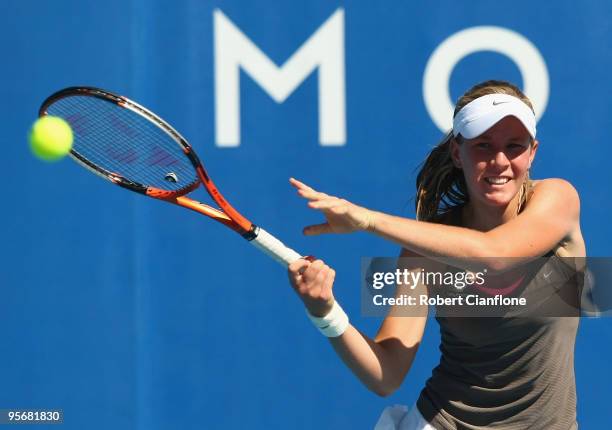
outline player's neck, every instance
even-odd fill
[[[518,199],[514,198],[507,206],[490,206],[477,202],[472,201],[465,205],[462,211],[462,225],[469,228],[481,231],[489,231],[502,224],[503,224],[516,217]]]

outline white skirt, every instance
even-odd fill
[[[374,430],[437,430],[423,418],[415,403],[409,412],[408,407],[403,405],[397,405],[386,407],[383,411],[377,423],[374,428]]]

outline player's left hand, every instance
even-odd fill
[[[291,177],[290,182],[297,190],[298,194],[308,200],[308,207],[322,211],[326,219],[325,223],[307,226],[303,230],[305,235],[315,235],[329,233],[350,233],[356,231],[372,229],[373,213],[368,209],[354,204],[344,199],[328,195],[317,191],[305,184]]]

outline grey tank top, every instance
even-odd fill
[[[576,412],[576,394],[574,370],[574,347],[579,321],[579,317],[456,317],[450,318],[436,316],[441,332],[441,360],[426,383],[417,401],[417,407],[425,419],[437,429],[499,429],[564,430],[577,429]],[[575,272],[550,251],[542,269],[547,271],[554,270],[569,279]],[[537,275],[528,282],[527,288],[536,290],[546,288],[545,280]],[[580,289],[577,280],[574,288]]]

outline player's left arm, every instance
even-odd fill
[[[483,232],[466,228],[414,221],[377,213],[373,214],[374,224],[371,228],[379,235],[399,243],[403,246],[416,252],[422,252],[426,255],[445,257],[452,259],[468,260],[479,260],[488,265],[491,270],[502,270],[543,255],[560,243],[575,227],[579,221],[580,204],[577,190],[568,182],[561,179],[548,179],[540,182],[534,187],[532,196],[521,214],[509,221],[487,232]]]
[[[566,180],[554,178],[540,181],[533,189],[533,195],[521,214],[508,222],[501,225],[486,233],[485,236],[489,247],[501,256],[514,258],[523,257],[531,258],[543,255],[554,248],[572,232],[580,223],[580,200],[577,190]]]
[[[532,195],[526,207],[520,215],[506,223],[486,232],[466,228],[413,220],[368,210],[341,199],[325,195],[317,196],[315,190],[299,193],[310,200],[309,205],[322,211],[327,219],[325,223],[305,228],[305,234],[314,234],[340,232],[348,232],[365,229],[394,242],[411,251],[452,264],[460,265],[467,261],[478,260],[487,265],[493,270],[503,270],[516,264],[544,255],[564,239],[576,226],[579,221],[580,204],[578,194],[570,183],[561,179],[548,179],[540,181],[534,188]]]

